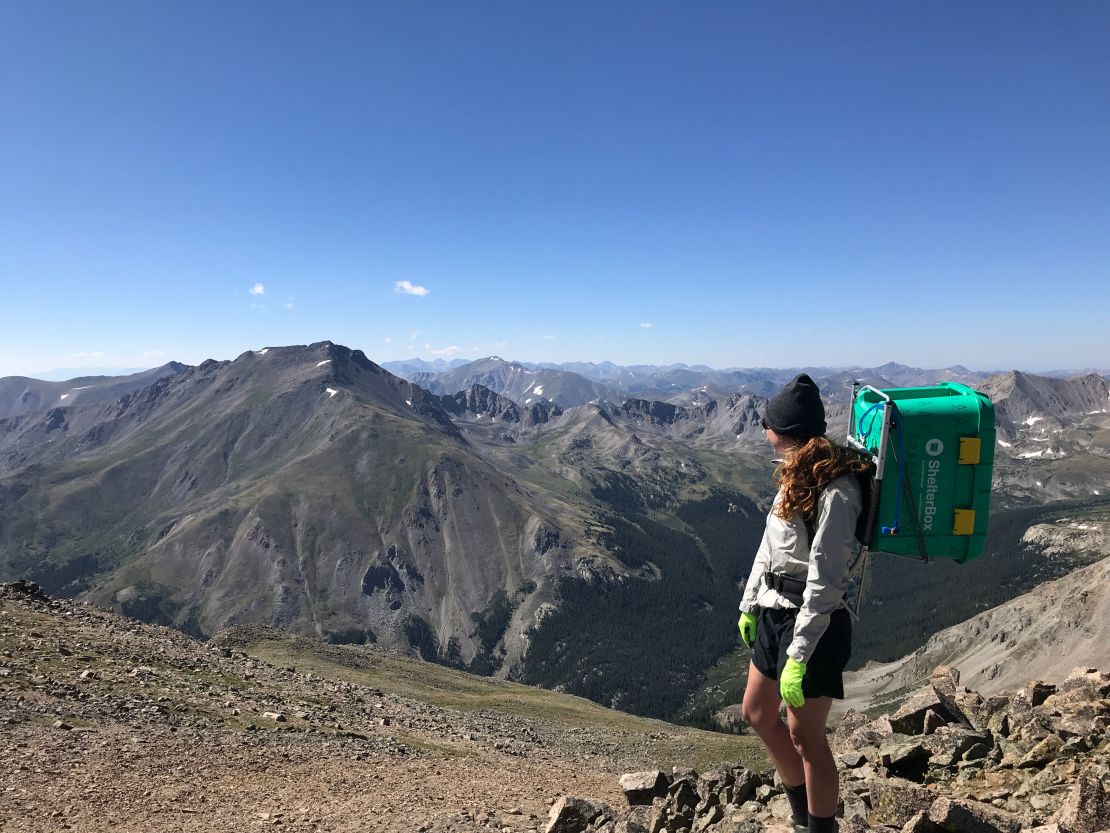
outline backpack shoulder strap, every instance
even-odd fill
[[[808,538],[807,541],[807,546],[812,547],[816,531],[816,511],[815,513],[803,515],[803,520],[806,530]]]
[[[864,546],[870,546],[871,542],[878,495],[874,478],[875,472],[873,466],[869,470],[862,472],[856,472],[856,478],[860,488],[861,496],[861,511],[856,525],[855,534],[856,539]]]
[[[874,469],[867,471],[854,473],[861,492],[861,511],[856,523],[854,534],[857,541],[866,546],[870,544],[870,529],[869,521],[873,516],[871,511],[873,497],[875,496],[874,481]],[[817,509],[812,513],[802,517],[807,532],[809,545],[812,546],[816,531]],[[823,486],[821,493],[825,492]]]

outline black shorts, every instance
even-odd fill
[[[851,655],[852,623],[847,609],[839,608],[831,614],[830,622],[807,663],[802,685],[803,695],[808,698],[828,696],[837,699],[844,699],[843,672]],[[788,658],[786,653],[792,641],[797,609],[759,608],[756,641],[752,648],[752,662],[761,673],[774,680],[778,680]]]

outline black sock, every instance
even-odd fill
[[[839,829],[835,815],[828,817],[818,817],[809,815],[809,833],[836,833]]]
[[[808,804],[806,786],[804,782],[802,784],[792,787],[784,785],[785,792],[791,807],[794,824],[804,826],[809,823]]]

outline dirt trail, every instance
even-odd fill
[[[22,726],[0,732],[0,747],[5,753],[0,769],[0,829],[7,831],[183,831],[239,830],[270,826],[309,831],[472,831],[541,829],[552,797],[563,792],[595,796],[615,803],[621,798],[613,774],[558,760],[523,760],[495,753],[465,759],[433,753],[403,756],[363,752],[342,743],[305,743],[296,738],[277,743],[249,734],[225,735],[120,727],[91,730],[69,730]]]

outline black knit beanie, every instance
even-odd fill
[[[805,438],[824,435],[827,427],[824,408],[817,385],[806,373],[800,374],[768,401],[765,420],[777,434],[795,437]]]

